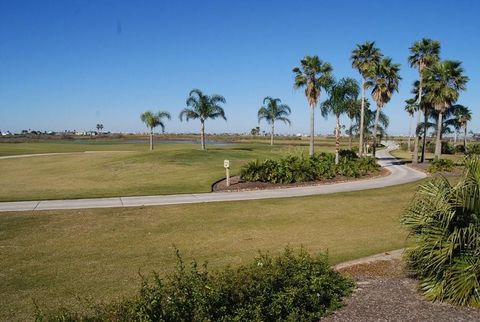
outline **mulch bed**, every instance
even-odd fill
[[[409,277],[400,258],[391,260],[382,260],[371,263],[354,265],[338,271],[355,279],[357,285],[353,294],[345,300],[345,306],[321,321],[452,321],[480,321],[480,309],[460,307],[442,303],[426,301],[417,291],[418,281]]]
[[[346,177],[337,175],[335,178],[331,179],[308,182],[285,184],[276,184],[264,182],[255,182],[245,181],[241,180],[239,176],[235,176],[230,178],[230,185],[228,188],[226,185],[226,179],[219,181],[212,185],[212,191],[237,191],[260,190],[264,189],[287,188],[313,186],[353,181],[375,178],[376,177],[386,176],[390,174],[390,171],[385,168],[380,168],[379,171],[357,178]]]

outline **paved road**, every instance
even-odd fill
[[[296,197],[354,191],[385,187],[417,181],[427,176],[423,173],[401,164],[388,152],[396,148],[396,145],[392,142],[388,142],[388,148],[377,152],[380,165],[391,171],[390,175],[377,178],[323,185],[291,188],[282,188],[265,190],[230,192],[220,192],[170,195],[104,198],[88,199],[58,200],[7,202],[0,202],[0,212],[11,211],[32,211],[66,209],[99,208],[147,206],[180,204],[231,201],[265,199],[276,198]]]

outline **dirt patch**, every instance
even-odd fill
[[[351,265],[338,270],[343,274],[352,277],[356,282],[356,287],[353,294],[345,300],[344,307],[321,321],[451,321],[480,321],[480,310],[471,308],[459,307],[443,303],[426,301],[418,291],[418,283],[415,279],[409,278],[403,261],[398,258]]]
[[[340,176],[337,175],[335,178],[331,179],[308,182],[285,184],[276,184],[264,182],[257,182],[243,181],[239,176],[235,176],[230,178],[230,185],[228,188],[226,185],[226,181],[227,180],[223,179],[217,182],[212,185],[212,191],[238,191],[259,190],[266,189],[287,188],[311,186],[315,186],[345,182],[355,181],[375,178],[389,175],[390,171],[385,168],[381,168],[377,172],[366,175],[359,178],[355,178]]]

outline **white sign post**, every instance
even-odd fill
[[[224,167],[226,170],[226,186],[229,187],[230,185],[229,167],[229,160],[224,160]]]

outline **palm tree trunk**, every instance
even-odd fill
[[[423,78],[421,66],[420,65],[418,66],[419,70],[419,87],[417,103],[418,108],[417,115],[417,125],[415,129],[414,151],[412,157],[412,163],[417,165],[418,161],[418,151],[419,139],[416,130],[417,129],[420,122],[420,115],[421,111],[420,106],[422,98],[423,86]],[[423,154],[423,149],[422,151],[422,156]]]
[[[362,94],[361,107],[360,122],[359,135],[360,133],[359,142],[359,155],[362,156],[363,156],[363,142],[364,124],[364,120],[365,100],[365,78],[362,78]]]
[[[336,148],[335,157],[335,164],[338,164],[339,162],[339,149],[340,145],[339,141],[340,129],[340,118],[338,114],[336,117],[336,121],[335,138],[335,150]]]
[[[353,119],[350,119],[349,137],[349,150],[353,149],[352,148],[352,132],[351,134],[353,125]]]
[[[272,121],[271,130],[271,136],[270,145],[273,146],[274,142],[274,121]]]
[[[153,149],[153,128],[151,128],[150,137],[150,151],[154,150]]]
[[[464,130],[464,150],[466,154],[467,151],[467,123],[465,123]]]
[[[443,116],[443,112],[439,112],[438,118],[437,131],[436,139],[435,152],[435,158],[440,158],[441,156],[442,141],[441,139],[442,125],[443,119],[442,121]]]
[[[376,111],[374,127],[373,131],[373,135],[372,154],[374,158],[376,155],[377,136],[377,129],[379,120],[380,112],[381,108],[377,106],[377,110]]]
[[[311,106],[310,117],[310,140],[309,155],[312,156],[313,156],[314,152],[314,130],[314,107],[316,106]]]
[[[428,119],[428,113],[426,109],[423,111],[424,115],[424,124],[423,137],[423,141],[421,157],[421,162],[424,163],[425,163],[426,144],[426,140],[428,127],[427,123]]]
[[[409,121],[409,131],[407,144],[407,148],[410,153],[411,149],[411,138],[412,122],[413,116],[414,115],[410,116]]]
[[[414,132],[415,137],[414,144],[414,149],[412,157],[412,162],[413,164],[417,164],[418,162],[418,157],[419,141],[419,137],[418,137],[416,129],[418,128],[418,126],[420,123],[421,110],[419,109],[417,112],[417,119],[416,126]],[[413,119],[413,116],[412,117]]]
[[[201,120],[201,149],[204,150],[205,150],[205,131],[204,120]]]

